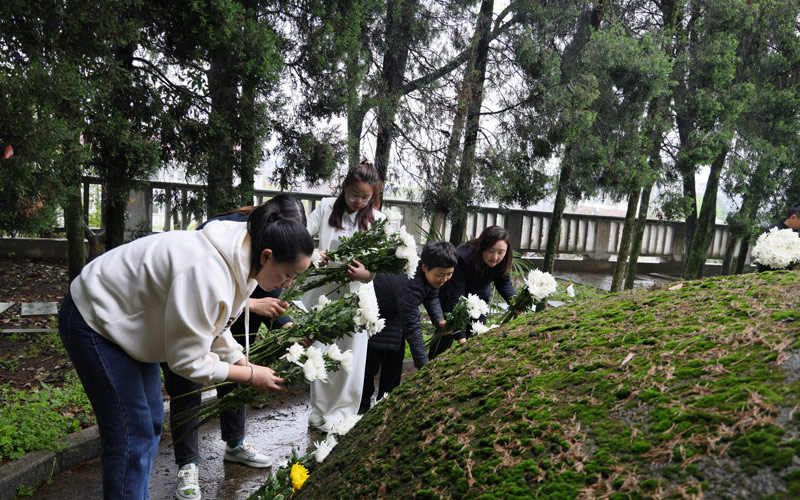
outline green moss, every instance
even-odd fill
[[[518,318],[513,324],[469,341],[466,348],[445,353],[395,391],[390,399],[372,409],[298,493],[297,498],[574,498],[593,490],[600,496],[611,486],[613,498],[648,498],[666,486],[722,498],[722,491],[731,491],[739,478],[703,472],[708,457],[735,461],[734,469],[751,473],[767,468],[783,475],[784,498],[800,498],[800,469],[785,472],[799,461],[800,443],[778,426],[753,427],[752,423],[774,421],[794,407],[800,395],[800,382],[789,381],[786,370],[776,365],[779,344],[787,355],[800,347],[800,324],[794,320],[800,310],[800,276],[796,273],[769,273],[683,283],[681,290],[635,290]],[[387,486],[381,497],[374,482]],[[619,363],[631,353],[635,356],[622,367]],[[799,410],[791,422],[800,425]],[[631,474],[638,481],[624,481]]]

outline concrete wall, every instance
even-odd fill
[[[39,258],[47,258],[60,259],[66,261],[67,257],[67,239],[45,238],[0,238],[0,257]],[[88,242],[85,242],[86,252],[88,256]]]

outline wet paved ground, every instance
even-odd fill
[[[570,281],[581,284],[590,285],[603,290],[610,290],[612,280],[612,276],[607,274],[593,273],[573,273],[555,272],[554,275],[559,281]],[[649,275],[636,275],[634,282],[634,288],[643,287],[649,287],[655,284],[660,284],[671,283],[673,280],[647,274]]]
[[[253,443],[261,451],[271,457],[276,465],[290,456],[293,447],[302,455],[310,448],[314,441],[320,441],[324,436],[308,428],[307,419],[310,412],[309,395],[306,387],[281,396],[263,409],[248,408],[247,429],[247,441]],[[202,498],[206,500],[223,499],[241,500],[246,498],[266,480],[272,469],[255,469],[240,464],[223,462],[224,444],[220,437],[218,420],[214,420],[203,426],[200,433],[201,457],[199,463]],[[77,500],[102,498],[100,461],[97,457],[73,469],[56,475],[49,484],[40,488],[31,498],[38,500]],[[161,442],[150,480],[150,493],[153,500],[173,499],[177,471],[169,438],[167,435]]]

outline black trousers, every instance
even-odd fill
[[[402,371],[405,350],[395,351],[383,350],[374,348],[368,345],[365,367],[364,383],[360,408],[365,412],[369,407],[371,397],[375,390],[374,381],[375,376],[380,369],[378,400],[382,398],[384,394],[389,393],[401,383]]]
[[[170,398],[170,426],[176,464],[180,467],[189,463],[196,463],[199,457],[198,432],[196,428],[198,420],[194,419],[180,423],[179,413],[199,407],[201,403],[201,394],[197,391],[202,388],[202,384],[192,381],[172,372],[166,363],[161,363],[164,380],[165,389]],[[236,412],[227,411],[220,414],[221,438],[227,442],[244,440],[246,409],[243,404]],[[262,323],[270,324],[273,318],[250,313],[250,339],[251,345],[255,340],[255,335]],[[244,313],[237,320],[231,327],[231,331],[237,341],[244,346]],[[238,384],[228,383],[217,388],[217,397],[221,398],[236,388]],[[257,286],[250,298],[275,297],[274,292],[266,292]]]

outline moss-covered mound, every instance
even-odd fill
[[[371,410],[340,443],[295,498],[452,498],[497,499],[526,498],[794,498],[800,498],[800,442],[797,425],[800,413],[800,273],[780,272],[757,275],[716,278],[614,295],[521,318],[509,326],[481,336],[435,360]]]

